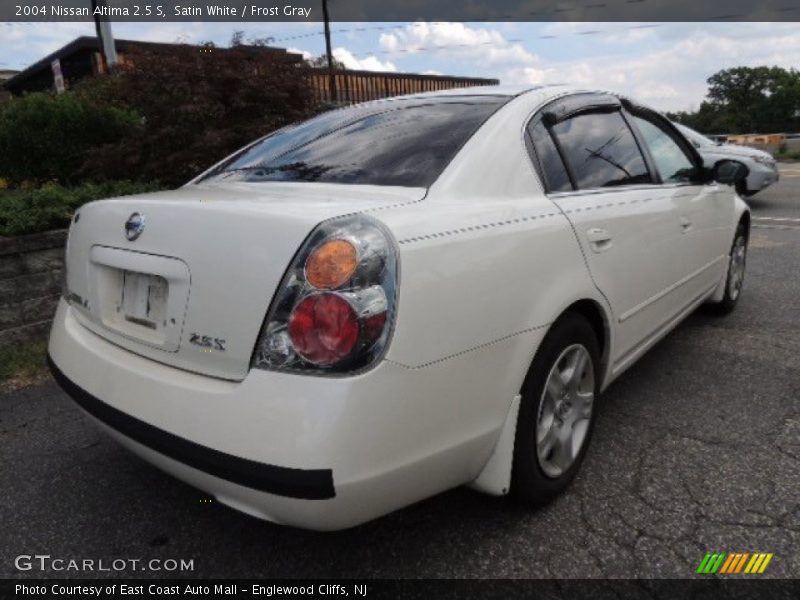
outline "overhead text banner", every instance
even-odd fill
[[[342,22],[387,22],[432,21],[496,22],[507,21],[642,22],[683,22],[800,21],[800,0],[703,0],[527,0],[471,0],[467,2],[454,2],[450,0],[328,0],[330,20]],[[228,22],[317,22],[323,20],[322,0],[294,0],[283,2],[272,0],[98,0],[94,3],[90,0],[1,0],[0,5],[0,21],[34,22],[39,21],[90,21],[96,18],[127,22],[211,21]]]

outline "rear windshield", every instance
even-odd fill
[[[303,123],[280,130],[235,156],[203,179],[257,182],[278,181],[298,181],[426,187],[432,184],[462,146],[494,111],[507,101],[507,96],[469,96],[432,99],[400,100],[376,105],[358,106],[325,113]]]

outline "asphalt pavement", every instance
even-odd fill
[[[692,577],[705,552],[766,552],[775,554],[762,577],[800,577],[800,164],[782,165],[782,181],[750,200],[754,221],[744,292],[736,311],[723,319],[697,312],[668,336],[607,390],[601,401],[595,434],[584,467],[570,490],[550,507],[534,510],[464,489],[454,490],[356,528],[338,533],[311,533],[258,521],[209,500],[205,495],[138,460],[97,430],[52,382],[0,396],[0,577],[22,576],[345,577],[484,577],[488,578],[547,577]],[[101,572],[17,570],[14,557],[37,554],[66,559],[193,559],[194,571],[179,573],[138,568]]]

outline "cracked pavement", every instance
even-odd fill
[[[798,218],[797,228],[753,228],[745,288],[737,310],[725,318],[694,314],[610,387],[602,397],[592,445],[579,476],[568,492],[548,508],[534,510],[464,489],[451,491],[354,529],[332,534],[309,533],[261,522],[214,503],[203,503],[204,495],[135,458],[98,431],[52,382],[0,396],[0,577],[19,576],[12,563],[16,555],[38,553],[67,558],[193,558],[196,569],[187,577],[471,577],[494,578],[543,577],[575,578],[598,577],[691,578],[706,551],[775,553],[764,577],[800,578],[800,199],[800,164],[797,176],[785,176],[780,183],[751,200],[755,218]],[[173,574],[147,571],[115,574],[159,577]],[[81,576],[75,572],[43,575]]]

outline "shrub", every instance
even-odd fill
[[[107,106],[96,105],[71,94],[55,96],[45,93],[31,93],[4,104],[0,109],[0,177],[16,182],[28,181],[41,182],[56,180],[67,185],[75,182],[90,150],[118,141],[135,130],[141,121],[134,113]]]
[[[131,52],[116,74],[87,81],[75,90],[88,101],[134,111],[143,117],[144,125],[114,146],[113,150],[92,151],[83,173],[94,179],[103,177],[143,180],[158,180],[173,185],[182,184],[248,142],[290,123],[310,116],[313,109],[313,98],[308,81],[297,65],[286,60],[285,55],[253,46],[237,46],[228,49],[200,48],[193,46],[176,46],[166,53]]]
[[[793,161],[800,160],[800,150],[786,150],[774,153],[774,158],[777,160],[786,160]]]
[[[67,188],[53,183],[47,184],[39,188],[0,192],[0,235],[8,236],[25,234],[65,227],[69,224],[75,210],[89,201],[158,190],[159,186],[155,184],[144,184],[127,181],[111,181],[97,184],[89,183],[73,188]]]

